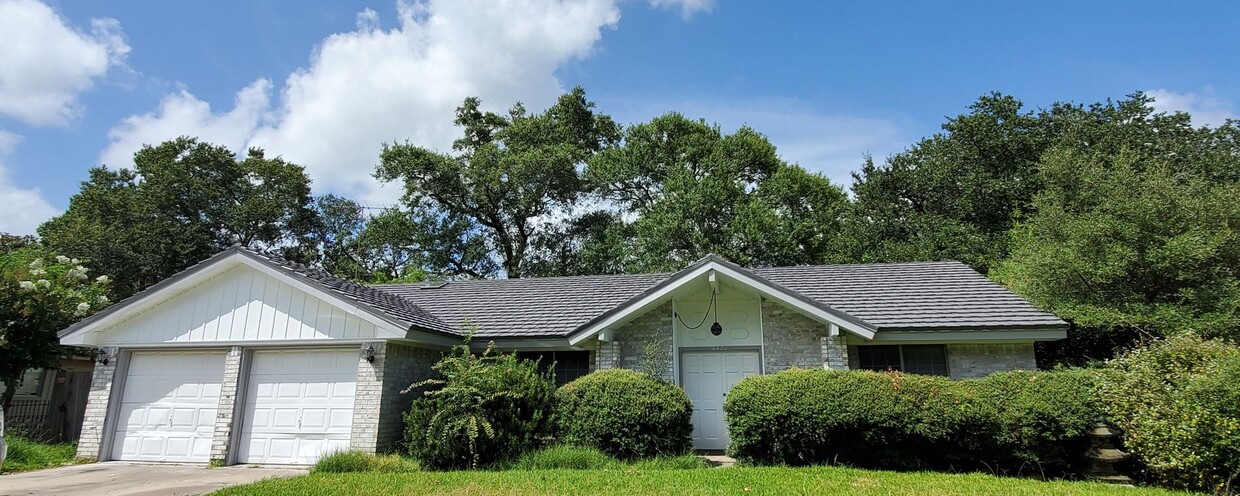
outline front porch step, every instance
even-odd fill
[[[703,460],[711,467],[716,468],[730,467],[735,465],[736,461],[734,458],[721,454],[700,454],[696,456]]]

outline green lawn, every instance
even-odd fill
[[[381,494],[386,496],[432,494],[470,495],[619,494],[627,496],[674,494],[728,495],[756,494],[961,495],[1058,495],[1111,494],[1133,496],[1169,494],[1187,494],[1155,489],[1122,487],[1080,482],[1048,482],[974,474],[962,475],[935,473],[898,473],[830,467],[800,468],[734,468],[666,470],[532,470],[439,472],[314,474],[300,477],[269,480],[219,491],[216,495],[318,495],[322,494],[355,495]]]
[[[7,457],[0,469],[0,473],[11,473],[49,468],[74,463],[76,448],[75,444],[43,444],[16,437],[6,437],[5,440],[8,445]]]

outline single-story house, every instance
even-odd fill
[[[335,449],[382,451],[399,441],[403,413],[411,399],[400,390],[426,377],[442,352],[473,331],[473,347],[493,341],[499,349],[555,361],[556,380],[562,383],[594,370],[618,367],[651,369],[684,388],[693,401],[694,445],[703,450],[724,449],[729,441],[721,406],[729,388],[744,377],[792,368],[889,369],[967,379],[1003,370],[1035,369],[1034,342],[1063,339],[1068,325],[958,262],[745,268],[713,255],[673,273],[362,285],[265,253],[234,246],[61,332],[62,344],[95,347],[99,350],[78,450],[81,457],[122,460],[232,463],[306,464]]]

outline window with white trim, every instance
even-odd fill
[[[902,371],[907,373],[945,376],[949,375],[945,345],[863,345],[857,347],[859,369],[883,371]]]

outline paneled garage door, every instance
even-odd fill
[[[224,371],[225,352],[134,352],[131,358],[124,384],[117,424],[112,445],[111,458],[118,460],[191,462],[208,462]]]
[[[244,406],[241,437],[238,444],[238,463],[312,464],[323,454],[348,448],[351,431],[359,352],[353,348],[342,350],[312,350],[256,351],[252,356]]]

